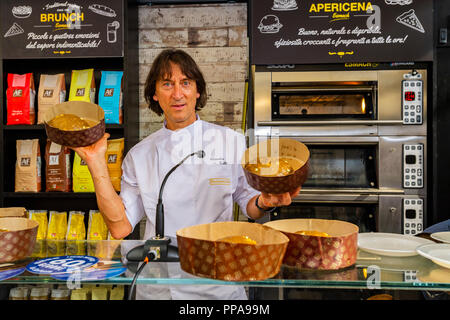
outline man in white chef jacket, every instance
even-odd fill
[[[105,156],[108,134],[92,146],[74,149],[87,164],[93,179],[99,209],[112,236],[117,239],[126,237],[145,216],[146,222],[144,240],[155,235],[155,213],[161,183],[167,173],[184,158],[191,153],[204,150],[204,157],[191,156],[169,176],[165,185],[162,198],[164,206],[164,235],[176,240],[176,231],[181,228],[200,224],[233,220],[233,202],[238,203],[243,213],[248,217],[255,220],[260,218],[274,207],[288,205],[301,189],[279,195],[260,193],[249,186],[246,180],[240,163],[245,147],[244,136],[228,128],[202,121],[195,112],[205,106],[207,97],[205,80],[198,66],[188,54],[181,50],[168,49],[161,52],[154,61],[146,81],[144,96],[151,110],[160,115],[164,114],[164,123],[162,128],[147,137],[137,144],[127,153],[122,166],[123,171],[120,196],[115,191],[110,181]],[[136,299],[247,299],[244,288],[236,286],[158,286],[138,285],[136,295]],[[171,277],[173,264],[168,263],[167,276]],[[189,276],[178,271],[176,276]]]

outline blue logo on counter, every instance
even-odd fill
[[[18,269],[13,269],[2,271],[0,273],[0,281],[3,280],[9,279],[10,278],[15,277],[21,274],[25,271],[25,268],[16,268]]]
[[[72,256],[63,256],[47,258],[35,261],[27,265],[26,268],[29,272],[37,274],[69,273],[74,271],[78,271],[82,269],[87,268],[97,263],[99,259],[95,257],[91,256],[79,256],[76,255]]]

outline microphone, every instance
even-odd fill
[[[205,151],[200,150],[190,154],[185,157],[166,174],[163,180],[160,188],[156,210],[155,231],[155,236],[145,241],[143,245],[136,247],[129,251],[126,257],[129,262],[140,262],[144,260],[166,262],[179,262],[178,248],[172,245],[170,245],[171,239],[164,236],[164,207],[162,201],[163,190],[167,180],[172,173],[189,158],[195,155],[199,158],[205,157]],[[138,267],[136,263],[134,267]]]
[[[161,185],[156,209],[155,232],[157,239],[164,238],[164,207],[162,201],[162,195],[165,184],[169,176],[186,160],[190,157],[196,155],[200,158],[203,158],[205,156],[205,152],[202,150],[195,152],[188,155],[183,159],[166,174]]]

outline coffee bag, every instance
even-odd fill
[[[14,74],[8,73],[7,80],[8,87],[6,91],[7,125],[28,124],[35,124],[35,90],[33,77],[33,73],[19,74]]]
[[[122,99],[122,87],[123,71],[102,71],[98,101],[98,105],[104,109],[105,115],[105,123],[110,124],[120,124],[123,122]]]
[[[39,139],[33,139],[31,140],[16,140],[16,157],[15,180],[15,192],[41,192],[41,157],[39,143]]]
[[[70,192],[72,188],[71,172],[70,155],[70,150],[68,147],[64,147],[49,140],[47,140],[45,156],[46,164],[46,191],[48,192],[53,191]]]
[[[89,213],[88,227],[87,240],[106,240],[107,238],[108,229],[101,213],[97,210],[90,210]]]
[[[86,69],[82,70],[72,70],[70,89],[69,96],[69,101],[84,101],[88,102],[95,103],[95,97],[96,91],[94,73],[94,69]]]
[[[73,167],[73,192],[95,192],[95,190],[91,174],[90,173],[87,164],[79,157],[77,153],[75,153]]]
[[[122,167],[121,169],[123,159],[124,145],[124,137],[119,139],[111,139],[107,141],[107,145],[106,158],[109,175],[114,188],[117,192],[121,190],[121,185]]]
[[[38,94],[38,123],[43,123],[43,116],[47,110],[53,106],[53,105],[61,103],[65,101],[66,97],[65,77],[64,74],[57,74],[53,75],[45,74],[41,74],[40,78]]]
[[[47,235],[47,253],[48,257],[64,255],[65,251],[65,241],[64,241],[67,230],[67,212],[50,211],[49,216],[49,221]]]

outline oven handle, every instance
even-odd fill
[[[257,125],[261,127],[266,126],[314,126],[337,125],[370,125],[368,126],[375,125],[403,125],[403,120],[344,120],[340,121],[336,120],[329,120],[327,121],[258,121]]]
[[[344,189],[330,189],[322,188],[324,189],[306,188],[302,188],[299,194],[343,194],[366,195],[401,195],[406,193],[403,189],[378,189],[360,188],[350,189],[352,188]]]
[[[341,92],[345,91],[354,92],[370,92],[374,91],[374,87],[372,86],[362,86],[360,87],[328,87],[325,89],[321,87],[272,87],[272,92],[279,92],[283,93],[288,92],[318,92],[316,91],[323,92],[323,91],[330,92]]]

